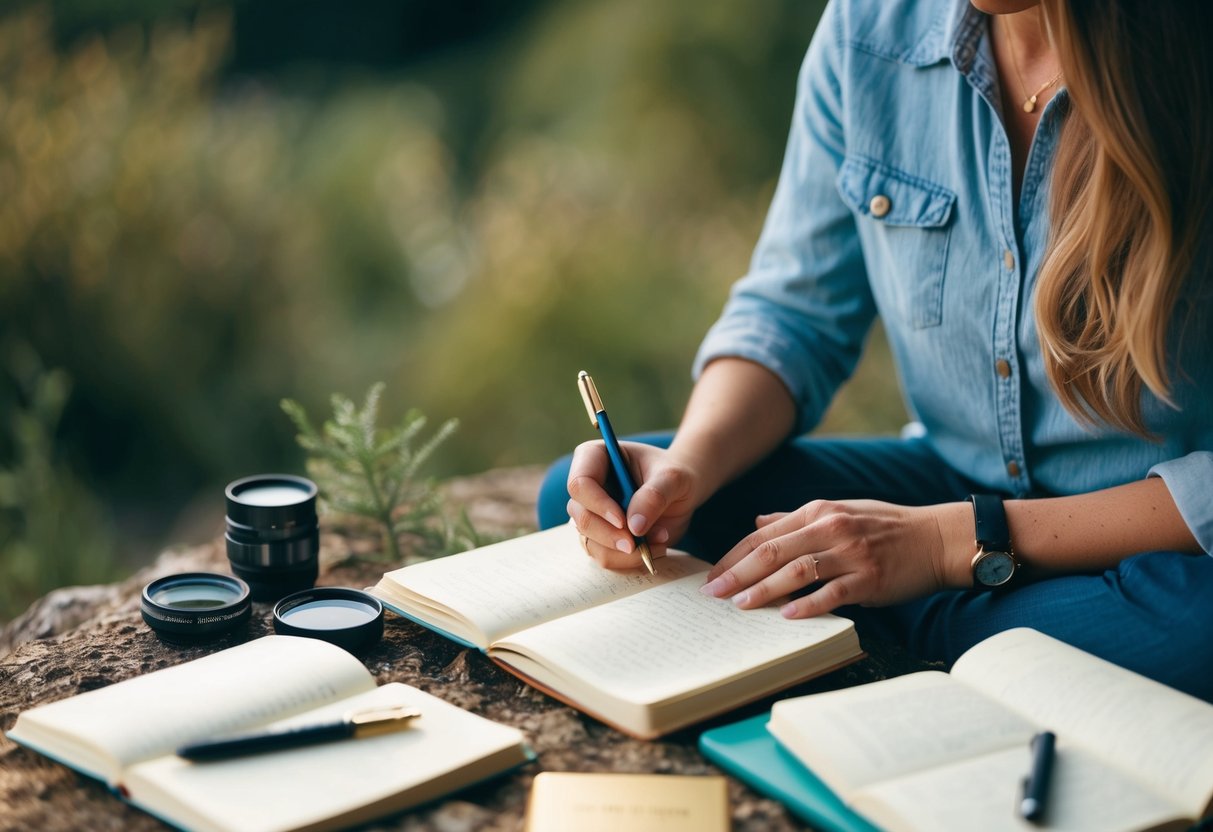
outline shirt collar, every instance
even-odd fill
[[[967,74],[972,67],[982,37],[986,29],[986,15],[978,10],[967,0],[953,0],[953,3],[942,3],[940,13],[919,42],[905,58],[906,62],[919,66],[929,66],[949,59],[960,73]]]

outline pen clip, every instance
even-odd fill
[[[595,429],[599,426],[597,414],[605,409],[597,390],[592,379],[586,371],[580,371],[578,377],[578,384],[580,392],[592,425]]]
[[[345,718],[353,727],[355,735],[359,737],[371,736],[397,730],[403,727],[408,723],[422,715],[420,710],[414,707],[401,705],[387,708],[365,710],[352,713]]]

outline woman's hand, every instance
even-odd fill
[[[869,500],[829,501],[812,501],[794,512],[759,516],[757,530],[738,543],[708,574],[704,594],[731,599],[742,609],[761,607],[808,586],[820,584],[815,590],[782,606],[781,613],[788,618],[806,618],[826,613],[846,604],[881,606],[901,602],[952,586],[968,586],[970,582],[965,554],[972,544],[971,514],[963,503],[921,507],[907,507]]]
[[[662,555],[670,544],[677,542],[686,531],[697,502],[697,485],[701,478],[692,464],[670,451],[641,443],[625,442],[619,443],[638,486],[626,513],[604,487],[611,467],[603,441],[589,441],[578,446],[574,453],[567,485],[569,494],[568,513],[586,540],[586,552],[605,568],[624,569],[640,566],[639,554],[635,550],[633,536],[645,535],[654,555]]]

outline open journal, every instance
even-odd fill
[[[654,738],[832,670],[863,656],[851,621],[831,615],[796,621],[784,619],[774,607],[743,612],[726,600],[705,597],[699,590],[711,565],[686,555],[672,554],[656,561],[656,576],[642,569],[616,573],[602,568],[582,552],[575,527],[570,524],[437,560],[421,563],[387,573],[370,591],[396,612],[470,646],[474,646],[529,683],[635,737]]]
[[[1133,830],[1186,828],[1213,809],[1213,706],[1029,629],[1015,629],[993,636],[967,651],[948,673],[923,672],[849,689],[786,700],[775,704],[768,728],[776,739],[858,812],[888,830],[1001,829]],[[1040,729],[1057,734],[1057,756],[1043,824],[1033,826],[1016,815],[1020,784],[1030,767],[1029,740]]]
[[[342,649],[318,640],[286,636],[268,636],[209,656],[23,712],[8,737],[110,785],[125,800],[177,826],[194,830],[260,831],[341,828],[428,801],[526,762],[531,756],[520,731],[484,719],[404,684],[378,686],[361,662]],[[311,725],[339,719],[349,712],[408,704],[422,712],[408,729],[365,739],[351,739],[215,762],[190,763],[174,754],[182,744],[261,729]]]

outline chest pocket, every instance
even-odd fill
[[[946,270],[953,208],[957,196],[951,191],[896,169],[862,157],[846,157],[838,174],[837,187],[844,201],[856,215],[870,279],[877,297],[883,297],[903,320],[916,329],[938,326],[942,322],[944,278]]]

